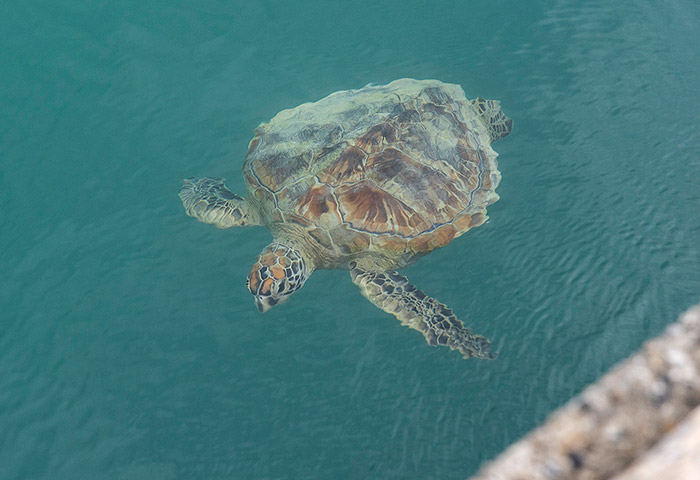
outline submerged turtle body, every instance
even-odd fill
[[[371,251],[400,256],[404,265],[416,256],[443,246],[472,227],[482,224],[486,219],[486,206],[498,199],[495,189],[500,181],[495,152],[490,147],[491,139],[500,131],[489,131],[481,116],[485,100],[468,102],[460,86],[440,82],[403,79],[386,85],[334,93],[322,100],[283,111],[256,129],[243,170],[249,189],[249,200],[253,200],[266,224],[293,223],[307,229],[312,237],[342,263],[347,261],[346,256]],[[504,116],[502,134],[510,130]]]
[[[246,200],[228,191],[220,179],[188,179],[179,194],[189,215],[220,228],[247,225],[265,225],[272,231],[275,241],[263,250],[248,277],[248,286],[262,312],[282,302],[301,286],[315,269],[350,268],[351,278],[371,302],[400,319],[402,323],[422,332],[430,344],[445,344],[467,356],[490,357],[488,340],[466,329],[448,308],[409,284],[407,280],[392,270],[404,267],[434,249],[442,247],[471,228],[486,221],[486,207],[498,199],[495,190],[501,179],[491,142],[510,133],[512,121],[503,114],[497,101],[481,99],[467,101],[461,87],[432,80],[401,79],[386,85],[338,92],[318,101],[280,112],[269,122],[257,127],[242,170],[247,186]]]

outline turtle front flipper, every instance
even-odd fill
[[[185,179],[179,195],[187,214],[204,223],[215,225],[217,228],[224,229],[236,226],[259,225],[257,217],[250,209],[245,199],[233,193],[227,189],[221,178],[191,178]]]
[[[497,356],[490,353],[490,343],[487,338],[472,333],[470,329],[463,326],[462,322],[444,305],[416,288],[404,277],[395,272],[383,272],[364,269],[355,262],[350,263],[350,272],[353,282],[360,288],[362,295],[382,310],[397,317],[402,324],[419,331],[423,334],[430,345],[444,345],[463,354],[464,358],[475,357],[479,358],[492,359]]]

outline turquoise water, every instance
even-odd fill
[[[17,0],[0,5],[0,479],[284,479],[289,478],[462,479],[545,418],[547,414],[700,300],[700,87],[700,8],[697,1],[375,2],[99,2]],[[454,351],[428,347],[421,336],[362,299],[345,271],[320,271],[286,304],[260,316],[243,284],[252,261],[271,236],[263,229],[217,230],[186,217],[176,196],[182,178],[194,175],[223,176],[233,190],[243,191],[240,169],[253,128],[279,111],[339,90],[403,77],[434,78],[463,85],[468,97],[498,98],[515,122],[514,134],[496,143],[503,179],[488,222],[404,271],[414,283],[445,303],[478,332],[490,337],[501,356],[495,361],[462,360]]]

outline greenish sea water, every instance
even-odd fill
[[[696,0],[622,1],[294,1],[118,1],[112,2],[11,0],[0,3],[0,479],[461,479],[543,420],[549,413],[700,300],[700,5]],[[260,316],[243,284],[250,265],[270,237],[265,229],[216,230],[185,216],[177,195],[182,178],[194,175],[221,176],[242,194],[241,166],[253,129],[278,111],[346,89],[403,77],[434,78],[462,85],[468,97],[498,98],[516,125],[512,135],[496,143],[503,179],[488,222],[404,271],[415,284],[451,307],[474,330],[491,338],[501,357],[494,361],[462,360],[456,352],[427,346],[423,337],[365,301],[344,271],[318,271],[288,303]]]

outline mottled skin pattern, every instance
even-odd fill
[[[431,345],[446,345],[468,357],[490,358],[488,340],[468,331],[448,308],[416,289],[392,270],[401,268],[486,221],[486,207],[498,199],[495,190],[501,179],[491,142],[510,133],[513,122],[504,115],[497,101],[481,99],[467,101],[461,87],[432,80],[401,79],[384,86],[369,86],[362,89],[337,92],[317,102],[282,111],[269,122],[258,126],[250,143],[243,171],[248,190],[246,200],[230,192],[220,179],[189,179],[179,193],[188,214],[203,222],[222,228],[246,225],[265,225],[273,232],[274,242],[261,253],[248,278],[248,286],[262,312],[287,299],[315,269],[349,268],[353,279],[363,294],[378,307],[397,316],[402,323],[422,332]],[[286,271],[297,264],[299,272]]]
[[[244,226],[250,223],[259,225],[259,216],[255,212],[251,212],[245,199],[229,191],[223,184],[223,179],[200,179],[193,178],[184,180],[184,185],[180,193],[180,197],[186,208],[186,213],[191,216],[197,218],[202,222],[212,224],[222,229],[229,228],[233,226]]]
[[[287,300],[292,293],[302,287],[306,280],[304,273],[306,269],[304,260],[294,249],[278,243],[273,243],[264,249],[258,257],[257,261],[253,266],[247,278],[246,287],[255,295],[256,303],[260,311],[265,311],[274,306],[282,303]]]
[[[472,333],[470,329],[465,327],[447,307],[409,283],[407,278],[400,275],[396,272],[378,272],[364,269],[355,262],[350,262],[351,278],[364,296],[381,309],[396,316],[402,324],[421,331],[429,345],[444,345],[458,350],[467,358],[472,357],[489,358],[490,344],[486,338]]]

